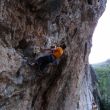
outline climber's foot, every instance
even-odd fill
[[[30,66],[34,66],[36,64],[34,62],[30,61],[28,61],[28,65]]]
[[[34,66],[36,64],[34,63],[28,63],[29,65]]]

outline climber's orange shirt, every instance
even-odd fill
[[[53,56],[56,58],[60,58],[61,57],[63,53],[63,49],[61,47],[57,47],[53,52]]]

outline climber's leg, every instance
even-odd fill
[[[39,65],[41,71],[42,71],[46,68],[48,64],[53,62],[54,60],[53,56],[51,55],[45,55],[47,56],[40,57],[40,58],[36,60],[36,64]]]

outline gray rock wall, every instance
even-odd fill
[[[88,63],[88,56],[90,52],[92,35],[95,27],[99,18],[103,12],[105,8],[106,1],[102,0],[83,0],[85,1],[77,0],[32,0],[0,0],[0,109],[3,110],[64,110],[77,110],[77,108],[81,91],[83,91],[81,87],[82,81],[85,75],[85,67]],[[36,69],[31,67],[27,65],[26,60],[32,60],[36,53],[36,58],[43,54],[40,51],[40,47],[48,47],[56,44],[58,45],[63,42],[66,42],[67,48],[58,66],[50,66],[48,72],[45,76],[40,78],[36,77]],[[85,103],[86,107],[87,105],[86,101]],[[79,110],[82,110],[81,106]]]
[[[93,103],[96,103],[94,104],[98,107],[97,108],[96,110],[100,110],[100,99],[101,97],[98,86],[98,82],[96,74],[93,68],[89,65],[87,65],[86,68],[86,72],[85,76],[84,76],[81,84],[80,87],[79,92],[80,90],[79,94],[80,92],[80,97],[78,103],[77,102],[77,107],[78,109],[76,110],[92,110],[93,106],[94,106]]]

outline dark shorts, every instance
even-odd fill
[[[49,63],[53,63],[55,60],[55,59],[53,55],[48,55],[41,57],[36,60],[36,63],[39,65],[40,69],[40,70],[44,70],[45,68]]]

